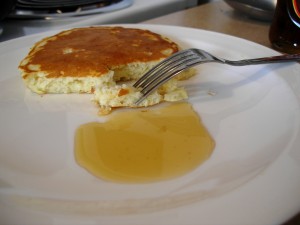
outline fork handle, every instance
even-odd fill
[[[267,57],[251,59],[239,60],[240,61],[223,60],[224,63],[229,64],[235,66],[254,65],[261,64],[276,63],[285,62],[300,61],[300,54],[283,54],[285,55],[280,55],[271,57]]]

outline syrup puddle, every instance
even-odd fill
[[[151,182],[169,179],[181,176],[191,171],[197,167],[210,156],[214,148],[214,142],[197,114],[189,103],[176,103],[159,109],[135,110],[117,113],[112,116],[109,121],[103,123],[93,122],[82,125],[77,129],[75,137],[75,157],[78,164],[94,175],[103,179],[115,182],[130,183],[140,183]]]

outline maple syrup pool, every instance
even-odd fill
[[[201,121],[199,117],[190,104],[185,103],[176,103],[157,109],[137,110],[116,113],[105,123],[93,122],[81,125],[76,131],[75,138],[75,158],[78,164],[94,175],[103,179],[115,182],[130,183],[141,183],[157,181],[169,179],[184,175],[196,168],[203,162],[209,158],[214,148],[214,141]]]

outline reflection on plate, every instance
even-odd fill
[[[79,125],[95,121],[103,122],[105,118],[96,116],[97,109],[89,102],[88,96],[74,95],[68,96],[46,95],[42,97],[31,93],[24,87],[17,68],[19,62],[27,53],[32,44],[47,35],[52,33],[25,37],[0,44],[0,65],[2,69],[0,73],[0,211],[0,217],[6,222],[28,224],[147,224],[151,223],[170,224],[240,224],[248,220],[256,224],[279,223],[287,219],[300,208],[299,192],[300,188],[299,115],[300,78],[297,74],[300,68],[298,64],[264,65],[241,67],[231,67],[219,64],[204,64],[197,67],[198,74],[190,80],[183,82],[190,96],[189,101],[200,116],[216,142],[216,147],[211,158],[198,168],[185,176],[172,180],[148,184],[116,184],[103,181],[91,175],[76,164],[73,150],[74,132]],[[187,28],[149,25],[125,25],[127,26],[148,29],[170,37],[185,48],[193,47],[204,49],[218,56],[230,59],[236,59],[275,55],[274,51],[250,42],[221,34]]]

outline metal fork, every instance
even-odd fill
[[[199,49],[186,49],[178,52],[167,58],[159,63],[145,74],[133,84],[134,87],[139,89],[142,94],[141,98],[137,100],[136,105],[140,104],[148,96],[156,89],[178,74],[182,71],[186,69],[202,63],[214,62],[236,66],[254,65],[261,64],[274,63],[295,61],[300,60],[300,54],[290,54],[281,55],[270,57],[257,58],[234,61],[228,60],[214,56],[207,52],[203,50]]]

